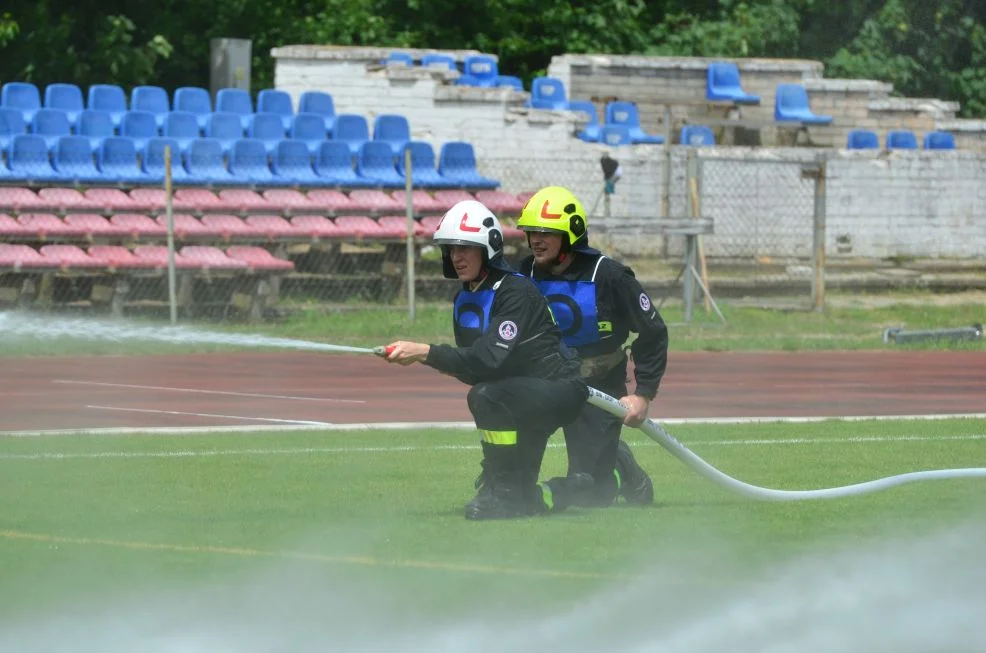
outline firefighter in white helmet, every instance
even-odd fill
[[[517,517],[561,510],[571,503],[571,496],[584,493],[593,480],[584,474],[537,483],[547,441],[554,431],[578,417],[588,396],[577,355],[561,343],[561,334],[543,296],[530,280],[516,273],[503,258],[503,232],[495,215],[479,201],[462,201],[447,211],[433,238],[441,248],[444,277],[463,282],[454,300],[453,321],[456,346],[397,341],[388,346],[388,361],[405,365],[420,362],[471,385],[466,401],[482,436],[483,461],[475,498],[465,506],[465,517],[478,520]]]

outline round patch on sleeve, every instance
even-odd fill
[[[648,311],[651,307],[651,302],[649,298],[646,293],[641,293],[638,299],[640,307],[644,311]]]
[[[517,325],[513,321],[507,320],[499,324],[498,333],[501,339],[505,341],[512,341],[517,337],[518,333]]]

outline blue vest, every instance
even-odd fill
[[[600,263],[604,257],[600,256],[589,281],[539,280],[533,278],[533,267],[530,276],[547,300],[555,320],[562,333],[564,343],[573,348],[585,346],[598,342],[600,338],[597,306],[595,277]]]
[[[453,328],[457,347],[470,347],[488,328],[490,323],[491,311],[494,300],[495,293],[503,279],[494,284],[492,288],[476,291],[461,290],[456,296],[453,308]],[[523,276],[513,272],[517,276]]]

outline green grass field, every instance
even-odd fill
[[[760,503],[729,494],[701,478],[636,431],[626,432],[641,463],[655,477],[656,506],[572,510],[561,515],[502,522],[470,523],[460,515],[478,468],[478,440],[474,431],[355,431],[188,435],[0,437],[0,650],[504,650],[478,644],[503,633],[492,622],[527,624],[521,650],[593,650],[593,640],[664,643],[666,630],[648,630],[669,619],[734,609],[751,592],[765,592],[763,600],[800,604],[799,582],[825,589],[800,608],[810,621],[815,603],[838,600],[839,587],[828,587],[833,569],[862,584],[891,582],[879,574],[909,574],[927,564],[955,564],[973,555],[977,570],[939,569],[962,588],[972,573],[981,578],[982,523],[986,523],[986,478],[918,483],[863,497],[814,502]],[[679,426],[670,429],[686,446],[730,475],[761,486],[795,489],[842,485],[921,469],[986,466],[986,419]],[[285,643],[294,635],[303,641],[285,648],[229,644],[238,640],[219,624]],[[563,448],[557,434],[545,459],[544,476],[563,472]],[[190,643],[175,648],[142,646],[180,635]],[[525,647],[557,627],[560,631],[544,641],[571,647]],[[980,607],[986,597],[979,591],[956,597]],[[905,648],[885,650],[980,650],[975,648]],[[935,542],[930,553],[913,542]],[[877,560],[900,562],[888,571]],[[722,650],[700,647],[667,650]]]

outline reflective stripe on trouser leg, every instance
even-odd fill
[[[496,445],[516,445],[518,440],[516,430],[499,431],[489,430],[482,430],[483,436],[483,442]]]

